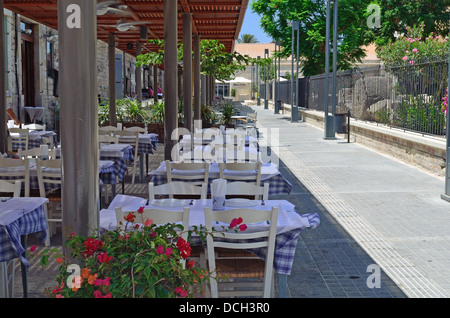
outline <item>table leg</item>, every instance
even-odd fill
[[[27,279],[28,275],[27,270],[25,265],[21,262],[22,283],[23,287],[23,296],[24,298],[28,298],[28,288]],[[24,246],[25,252],[24,250],[23,255],[26,259],[27,238],[27,235],[22,235],[21,237],[21,241],[23,248]]]
[[[286,298],[287,286],[287,275],[283,274],[278,274],[279,299],[280,298]]]

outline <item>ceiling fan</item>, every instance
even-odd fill
[[[100,25],[98,26],[107,27],[113,27],[117,29],[117,30],[121,32],[125,32],[129,30],[138,30],[140,29],[135,26],[139,25],[143,25],[150,24],[150,22],[148,21],[139,21],[129,22],[124,18],[120,18],[115,25]]]
[[[99,16],[107,14],[107,13],[112,14],[130,15],[131,13],[127,10],[128,6],[122,2],[117,0],[105,0],[107,1],[102,1],[97,3],[97,15]]]

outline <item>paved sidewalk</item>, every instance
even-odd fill
[[[444,190],[444,180],[355,143],[347,143],[346,139],[327,140],[323,139],[323,130],[302,122],[292,123],[289,117],[274,114],[272,110],[264,110],[263,106],[249,106],[257,112],[259,128],[279,128],[279,147],[272,147],[272,155],[279,155],[281,172],[294,184],[293,192],[287,198],[296,205],[300,213],[318,211],[321,217],[321,224],[317,229],[304,231],[298,244],[295,267],[288,279],[288,296],[293,297],[450,297],[450,203],[439,198]],[[381,268],[381,288],[368,288],[367,280],[374,282],[370,264],[378,264]]]

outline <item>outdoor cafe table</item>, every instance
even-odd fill
[[[117,169],[117,173],[119,180],[122,184],[123,190],[124,192],[124,176],[127,170],[126,160],[134,160],[134,158],[132,150],[132,146],[128,144],[109,144],[101,146],[99,151],[100,155],[100,160],[114,161],[116,169]]]
[[[301,232],[307,228],[316,228],[320,223],[320,216],[316,213],[310,213],[302,215],[295,210],[295,205],[285,200],[266,200],[263,206],[261,200],[255,200],[256,205],[248,208],[260,210],[269,210],[273,207],[279,207],[279,214],[277,228],[274,262],[274,269],[279,274],[280,280],[280,297],[285,297],[287,275],[291,274],[296,248],[298,238]],[[147,204],[145,199],[129,196],[117,196],[113,201],[108,208],[100,211],[100,230],[114,230],[118,227],[115,212],[115,207],[122,207],[122,212],[133,211],[137,211],[140,207],[178,211],[182,211],[183,207],[162,207],[158,205]],[[189,227],[205,225],[204,213],[204,209],[208,207],[212,208],[212,199],[206,199],[204,200],[193,200],[191,206],[188,202],[186,206],[190,208]],[[265,258],[265,249],[251,250],[254,254],[263,259]],[[245,231],[252,231],[252,228],[256,226],[260,227],[265,225],[247,224],[249,228]],[[201,244],[200,239],[192,238],[191,244]],[[225,210],[235,209],[235,207],[225,207]]]
[[[26,236],[33,233],[38,241],[44,243],[46,238],[47,223],[44,210],[44,204],[48,202],[47,198],[30,197],[21,197],[19,198],[11,198],[5,201],[0,201],[0,262],[9,262],[16,258],[20,258],[21,266],[24,297],[27,297],[27,272],[29,267],[29,263],[26,257]],[[0,277],[0,281],[4,284],[8,283],[8,277]],[[0,275],[4,274],[2,270]]]
[[[45,138],[50,139],[48,138],[53,138],[53,144],[56,145],[57,143],[57,135],[55,132],[51,131],[46,131],[32,130],[29,133],[28,149],[38,148],[43,144],[45,144]],[[22,144],[12,142],[12,150],[17,152],[20,146],[24,151],[24,145]]]
[[[154,133],[139,133],[138,146],[138,154],[141,158],[140,163],[140,180],[143,180],[144,174],[144,169],[143,165],[145,160],[142,160],[144,155],[146,156],[147,168],[148,172],[148,155],[154,153],[157,149],[158,135]],[[128,144],[129,140],[127,140],[127,137],[119,137],[119,143]]]
[[[269,195],[273,195],[290,194],[292,188],[292,184],[286,179],[282,176],[278,169],[277,165],[274,163],[263,163],[261,171],[261,185],[269,181]],[[156,185],[167,183],[166,164],[164,160],[157,169],[148,173],[151,177],[151,181]],[[209,174],[209,181],[208,185],[210,185],[212,180],[219,178],[219,167],[218,163],[210,163]],[[176,169],[172,171],[172,175],[175,181],[177,174],[187,174],[190,172],[182,171],[177,171]],[[242,175],[246,172],[238,172]]]

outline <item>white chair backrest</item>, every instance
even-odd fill
[[[137,172],[138,151],[139,147],[139,132],[135,131],[123,130],[120,130],[113,132],[114,137],[118,137],[119,139],[119,143],[128,144],[129,144],[133,147],[134,153],[133,169],[132,172],[133,172],[132,177],[132,182],[134,185]]]
[[[212,231],[212,227],[217,227],[217,222],[222,222],[229,225],[234,218],[243,218],[243,223],[248,226],[252,223],[264,222],[269,223],[266,228],[256,230],[252,230],[247,233],[244,231],[235,233],[234,231],[215,233],[211,235],[207,235],[207,249],[209,269],[214,278],[216,273],[215,258],[215,248],[241,249],[245,250],[255,248],[267,248],[265,271],[264,295],[266,297],[270,296],[273,267],[275,244],[278,216],[278,208],[273,206],[271,211],[250,209],[235,209],[223,211],[212,211],[209,207],[205,209],[205,226],[208,232]],[[217,283],[215,279],[210,279],[211,285],[211,296],[217,299]]]
[[[8,141],[9,151],[13,151],[12,143],[13,144],[18,144],[18,149],[28,150],[29,144],[29,129],[13,128],[9,128],[9,133]]]
[[[21,159],[30,158],[48,159],[49,157],[49,149],[48,145],[42,145],[38,148],[33,148],[26,150],[18,149],[18,154]]]
[[[166,210],[156,209],[144,209],[142,214],[136,211],[130,212],[122,212],[122,207],[115,207],[117,227],[124,229],[132,229],[132,226],[127,226],[127,221],[123,218],[132,213],[135,217],[135,223],[139,224],[144,224],[147,219],[153,220],[153,224],[159,225],[163,225],[171,223],[179,223],[183,226],[183,230],[180,235],[183,239],[187,240],[189,224],[189,220],[190,208],[186,207],[181,211]],[[184,265],[186,261],[182,260],[182,264]]]
[[[166,170],[167,182],[171,182],[175,180],[180,181],[188,181],[193,183],[199,185],[203,183],[208,183],[209,179],[209,164],[205,162],[184,162],[176,163],[166,160]]]
[[[46,188],[47,190],[46,184],[55,185],[62,185],[62,160],[60,159],[41,160],[37,159],[36,162],[36,167],[38,179],[40,195],[42,197],[46,197]]]
[[[13,197],[20,197],[21,195],[21,186],[22,182],[18,180],[11,182],[3,180],[0,180],[0,193],[8,193],[13,194]]]
[[[29,198],[30,194],[30,178],[29,159],[22,159],[0,158],[0,179],[7,180],[17,180],[21,181],[24,185],[24,196]]]
[[[140,133],[145,133],[145,134],[147,133],[147,129],[143,127],[134,126],[132,127],[125,127],[124,130],[127,131],[136,131]]]
[[[207,199],[208,183],[203,183],[200,185],[196,185],[189,182],[175,181],[173,182],[169,182],[161,185],[155,186],[153,182],[149,182],[148,186],[149,196],[149,200],[151,201],[155,199],[155,196],[167,196],[172,199],[174,195],[184,195],[195,196],[201,199]]]
[[[256,185],[260,185],[261,178],[261,174],[262,162],[231,162],[229,163],[219,163],[219,177],[223,179],[234,181],[242,181],[251,182]]]
[[[107,134],[111,135],[112,133],[116,131],[120,131],[121,129],[115,126],[103,126],[98,128],[98,133],[101,134]]]
[[[269,184],[268,182],[261,186],[251,183],[239,181],[232,182],[227,182],[226,192],[226,196],[231,196],[236,197],[243,196],[247,197],[248,196],[254,196],[256,200],[260,199],[264,200],[268,200],[269,192]],[[213,193],[210,194],[213,196]]]
[[[22,124],[22,129],[26,129],[35,130],[46,131],[46,124],[41,125],[39,124],[31,123],[33,124]]]
[[[108,144],[114,143],[115,144],[119,143],[119,137],[117,136],[112,136],[108,134],[99,134],[98,137],[98,141],[99,145],[103,143]]]

